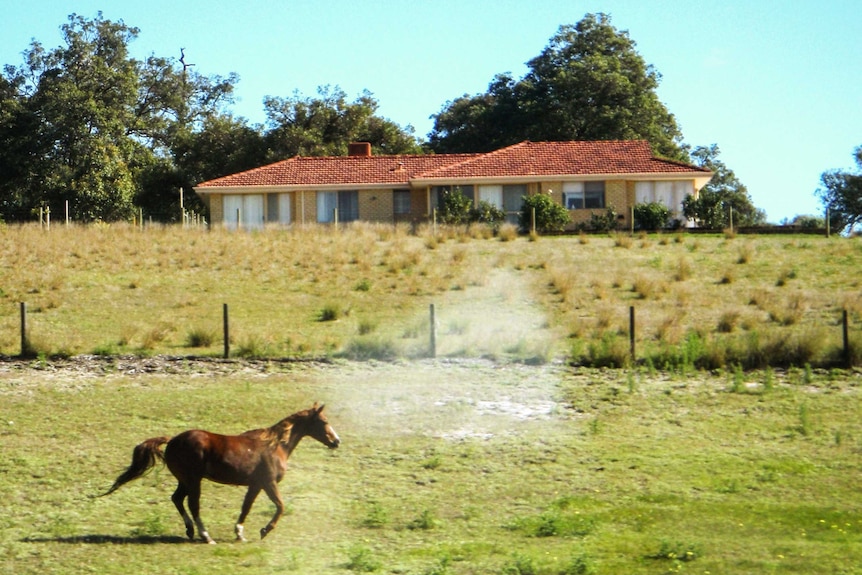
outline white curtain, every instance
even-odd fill
[[[256,229],[263,227],[264,223],[264,196],[261,194],[256,194],[252,195],[247,195],[243,196],[242,226],[245,228]]]
[[[479,201],[484,201],[500,209],[503,209],[503,187],[500,185],[483,185],[478,187],[479,193]]]
[[[223,196],[223,224],[229,229],[237,229],[238,217],[241,227],[245,228],[256,229],[262,227],[264,222],[264,196],[260,194],[247,195],[241,194],[232,194]]]
[[[638,181],[635,185],[635,198],[636,204],[645,204],[653,202],[655,197],[654,188],[654,182],[650,181]]]
[[[291,194],[287,193],[281,193],[278,197],[278,220],[280,224],[287,225],[291,224]]]

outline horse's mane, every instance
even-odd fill
[[[272,447],[287,440],[294,425],[298,420],[309,417],[309,410],[305,410],[293,414],[281,420],[275,424],[267,428],[246,431],[241,435],[251,436]]]

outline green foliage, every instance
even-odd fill
[[[362,526],[371,529],[380,529],[386,526],[390,522],[389,514],[385,508],[378,502],[375,501],[371,503],[367,514],[361,523]]]
[[[187,347],[196,348],[202,348],[212,346],[216,339],[216,335],[214,331],[200,328],[196,328],[189,331],[186,336],[186,341],[185,343]]]
[[[694,544],[676,541],[662,540],[659,548],[657,552],[647,557],[651,559],[662,560],[668,560],[676,562],[690,562],[699,558],[702,554],[699,544]]]
[[[364,546],[358,545],[351,548],[348,555],[348,561],[345,567],[349,570],[358,573],[368,573],[377,571],[382,568],[382,562],[375,557],[370,549]]]
[[[766,222],[766,214],[754,206],[746,187],[726,165],[718,159],[720,151],[716,143],[709,146],[697,146],[691,154],[697,165],[710,170],[714,173],[713,177],[700,191],[697,198],[688,195],[683,202],[683,212],[686,217],[696,222],[699,226],[712,229],[723,229],[730,225],[731,211],[734,227],[759,225]]]
[[[426,509],[422,511],[419,517],[411,521],[407,524],[407,528],[411,530],[431,530],[437,528],[440,524],[439,520],[437,519],[430,510]]]
[[[367,90],[351,103],[341,89],[320,88],[317,98],[271,97],[265,101],[266,126],[252,126],[227,111],[238,76],[207,76],[186,64],[184,52],[179,59],[152,55],[142,61],[131,57],[129,46],[139,35],[140,29],[106,19],[100,14],[92,20],[73,14],[62,27],[63,45],[49,50],[35,40],[25,52],[22,66],[7,66],[0,80],[0,215],[6,221],[32,220],[41,208],[49,208],[53,214],[64,214],[67,200],[73,221],[125,221],[143,209],[145,217],[172,223],[180,220],[178,189],[186,190],[184,209],[202,212],[205,207],[189,189],[199,182],[295,155],[345,154],[350,141],[368,141],[380,153],[417,153],[421,151],[410,127],[405,129],[376,115],[378,103]]]
[[[613,206],[608,206],[603,213],[592,213],[590,217],[590,221],[586,224],[586,228],[592,231],[606,233],[616,229],[618,225],[618,219],[617,214]]]
[[[329,322],[339,320],[345,313],[345,312],[341,304],[337,302],[330,302],[325,304],[318,313],[317,319],[321,322]]]
[[[346,155],[349,143],[360,141],[372,143],[372,149],[382,154],[418,153],[420,150],[410,128],[402,129],[396,124],[375,115],[379,105],[371,93],[365,89],[353,102],[348,101],[347,95],[340,87],[323,86],[318,89],[317,97],[305,97],[297,93],[290,97],[267,97],[264,102],[268,128],[264,138],[269,154],[266,160],[273,161],[298,155],[309,156]]]
[[[669,209],[661,202],[638,203],[634,207],[634,219],[636,228],[642,230],[648,230],[652,231],[662,229],[668,226],[671,213]]]
[[[570,221],[569,211],[565,207],[554,201],[550,194],[541,194],[525,195],[519,217],[519,225],[523,230],[531,231],[535,220],[535,230],[540,233],[562,232]]]
[[[854,156],[857,167],[856,173],[835,170],[826,172],[821,175],[821,186],[816,193],[825,209],[829,209],[830,226],[835,232],[850,231],[862,223],[862,145],[855,149]]]
[[[470,220],[476,222],[489,225],[492,229],[497,230],[505,220],[506,216],[505,211],[484,200],[479,202],[477,207],[472,209],[470,216]]]
[[[437,218],[440,223],[454,225],[466,224],[470,222],[470,217],[472,206],[471,200],[465,196],[460,188],[456,188],[444,191],[440,200],[440,206],[438,210]]]
[[[576,24],[561,26],[541,54],[529,61],[527,74],[519,81],[506,74],[499,74],[491,82],[486,93],[473,96],[464,96],[449,102],[434,118],[435,124],[428,143],[436,152],[487,151],[528,139],[533,141],[560,140],[647,139],[659,155],[682,160],[686,159],[681,147],[681,134],[673,116],[664,106],[656,94],[661,75],[635,50],[635,43],[625,31],[619,31],[612,26],[610,16],[601,13],[587,15]]]

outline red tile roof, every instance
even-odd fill
[[[359,186],[372,184],[387,185],[409,185],[409,181],[418,174],[475,157],[478,154],[442,154],[438,155],[355,156],[319,157],[295,157],[257,168],[201,183],[199,188],[224,187],[270,186],[315,186],[330,185]]]
[[[458,163],[438,168],[420,175],[420,179],[458,179],[483,177],[494,178],[528,176],[592,175],[710,172],[708,170],[682,163],[659,159],[653,156],[648,142],[643,140],[625,141],[601,141],[523,142]]]
[[[708,170],[687,164],[654,158],[647,141],[629,141],[522,142],[487,154],[465,154],[315,157],[295,157],[258,168],[201,183],[197,188],[268,186],[312,187],[319,186],[406,186],[416,179],[425,183],[459,181],[472,179],[541,176],[575,176],[629,174],[709,174]]]

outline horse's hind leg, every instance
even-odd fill
[[[192,541],[194,538],[194,525],[191,518],[186,511],[183,502],[188,493],[185,487],[182,483],[178,483],[178,487],[173,494],[171,499],[183,519],[185,525],[187,537]]]
[[[204,525],[200,516],[200,496],[201,492],[200,485],[199,481],[187,487],[188,495],[188,506],[195,523],[197,526],[199,534],[202,540],[210,544],[215,544],[215,541],[211,538]]]

